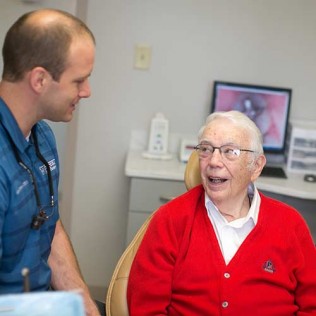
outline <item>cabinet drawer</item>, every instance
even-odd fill
[[[142,212],[149,212],[153,211],[166,202],[171,199],[178,196],[187,191],[184,182],[185,181],[156,180],[148,179],[132,178],[131,184],[130,201],[129,210],[136,210]]]

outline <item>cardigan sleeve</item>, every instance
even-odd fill
[[[167,308],[171,299],[172,276],[178,249],[178,243],[174,229],[172,219],[168,216],[168,212],[161,212],[161,208],[153,217],[137,253],[131,268],[127,293],[130,316],[137,315],[137,316],[148,315],[168,315]]]
[[[196,212],[200,213],[201,208],[204,208],[202,201],[204,197],[204,191],[202,185],[192,189],[168,203],[160,207],[153,217],[149,225],[132,264],[127,291],[127,299],[130,316],[168,315],[170,311],[170,304],[172,300],[172,291],[176,266],[180,256],[185,254],[188,245],[190,233]]]
[[[299,309],[296,316],[316,315],[316,249],[306,224],[302,222],[302,226],[296,228],[301,231],[297,233],[298,239],[298,251],[300,252],[301,262],[297,269],[296,273],[297,285],[295,293],[295,299]]]

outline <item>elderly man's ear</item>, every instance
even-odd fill
[[[251,181],[253,182],[260,176],[261,172],[264,167],[266,163],[266,157],[264,155],[260,155],[256,160],[254,166],[253,172],[252,174]]]

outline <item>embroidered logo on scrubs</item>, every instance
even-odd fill
[[[275,272],[275,268],[271,260],[267,260],[264,264],[263,266],[263,270],[270,273],[274,273]]]
[[[53,160],[48,161],[49,167],[50,165],[50,170],[52,171],[57,168],[56,167],[55,159],[51,159]],[[40,170],[43,175],[47,174],[46,166],[45,165],[41,165],[43,166],[39,167]]]
[[[52,171],[56,169],[56,164],[55,159],[51,159],[53,160],[48,161],[49,167],[50,165],[50,170]]]

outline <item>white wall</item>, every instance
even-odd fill
[[[195,134],[210,110],[211,86],[214,80],[222,80],[289,87],[293,89],[291,118],[316,120],[314,91],[316,80],[316,43],[314,33],[316,22],[314,15],[316,4],[315,0],[193,0],[95,0],[91,1],[77,0],[78,9],[84,6],[83,12],[97,39],[97,60],[91,82],[93,93],[91,98],[82,102],[74,121],[70,124],[65,149],[62,214],[65,223],[70,232],[79,260],[88,283],[97,286],[106,286],[118,259],[124,248],[129,188],[129,179],[124,176],[124,166],[131,130],[148,128],[150,119],[155,112],[162,111],[169,118],[171,132]],[[152,46],[152,63],[148,72],[133,69],[134,47],[136,43],[146,43]],[[64,8],[69,2],[59,0]],[[57,2],[46,0],[42,2],[52,4]],[[1,4],[13,2],[0,0]],[[75,10],[72,3],[68,10]],[[0,26],[5,25],[1,17]]]

